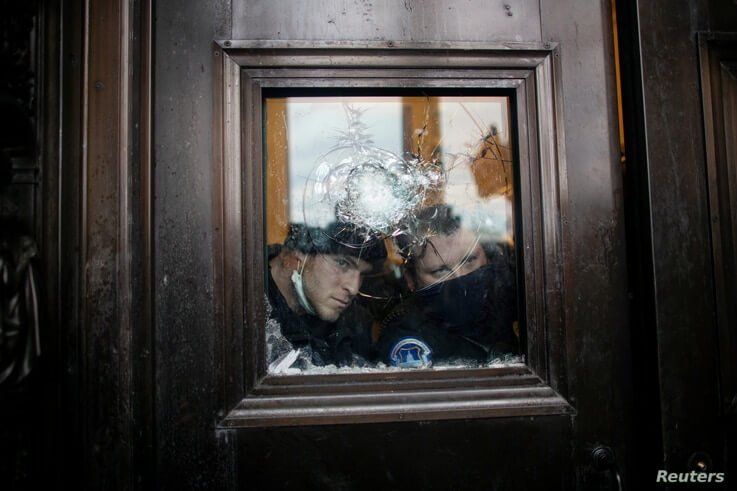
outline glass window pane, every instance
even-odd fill
[[[360,370],[436,369],[448,366],[489,366],[521,362],[515,246],[513,130],[510,125],[510,98],[502,95],[402,95],[372,96],[267,96],[264,101],[267,267],[267,362],[271,374],[312,373]]]

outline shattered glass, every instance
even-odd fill
[[[306,222],[311,225],[320,225],[323,217],[328,216],[332,219],[334,213],[340,222],[354,224],[366,229],[368,233],[392,235],[398,230],[400,224],[423,203],[428,193],[441,188],[444,183],[444,174],[439,163],[415,158],[406,159],[386,149],[376,147],[367,130],[367,125],[361,121],[361,116],[367,109],[360,109],[352,105],[344,105],[348,128],[339,134],[337,144],[316,162],[314,173],[309,180],[313,184],[306,187],[303,210],[312,210],[312,213],[304,213]]]
[[[497,261],[509,265],[505,295],[513,294],[516,309],[516,283],[514,245],[513,151],[508,97],[499,96],[365,96],[307,97],[270,97],[265,100],[266,231],[268,244],[287,244],[296,224],[313,233],[307,237],[334,243],[328,250],[302,248],[301,253],[333,254],[345,249],[357,259],[367,259],[361,252],[382,242],[387,257],[378,268],[362,273],[361,288],[349,298],[332,298],[341,309],[347,303],[363,306],[371,316],[371,356],[363,352],[336,363],[322,362],[311,343],[289,341],[271,312],[271,302],[267,295],[266,354],[270,374],[369,372],[408,369],[393,366],[376,354],[387,318],[396,318],[403,306],[440,286],[447,291],[458,279]],[[506,366],[523,363],[518,322],[506,327],[518,343],[512,351],[500,353],[479,340],[477,333],[462,330],[452,335],[483,347],[487,354],[483,360],[459,355],[407,366],[436,370],[451,368]],[[409,264],[421,264],[430,254],[442,259],[442,271],[428,279],[418,275],[414,282],[408,279]],[[415,353],[440,353],[435,344],[430,349],[419,334],[417,342],[400,352],[416,362]],[[278,285],[288,304],[295,287],[288,282]],[[453,223],[449,228],[439,229],[440,213],[447,213]],[[497,288],[482,298],[489,304],[501,290]],[[298,314],[306,306],[292,299],[292,309]],[[314,295],[307,284],[304,303]],[[298,273],[308,276],[304,263],[300,262]],[[483,249],[486,260],[476,258]]]

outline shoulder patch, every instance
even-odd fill
[[[426,368],[432,366],[432,351],[428,345],[419,339],[411,337],[405,337],[398,341],[391,349],[389,359],[392,366],[404,368]]]

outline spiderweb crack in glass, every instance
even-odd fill
[[[394,234],[401,223],[421,205],[428,192],[443,187],[445,176],[439,163],[415,158],[405,159],[389,151],[373,146],[373,141],[366,132],[367,126],[359,119],[364,112],[346,104],[344,108],[348,119],[348,129],[340,133],[337,144],[318,161],[312,177],[313,185],[306,188],[304,202],[305,210],[318,204],[335,211],[336,217],[340,222],[353,224],[366,229],[370,234]]]
[[[359,98],[334,98],[330,100],[297,100],[291,107],[288,121],[284,110],[278,141],[285,144],[283,155],[274,151],[275,166],[286,160],[289,177],[289,196],[283,199],[290,221],[318,231],[304,240],[330,241],[363,250],[363,243],[390,238],[384,242],[394,262],[389,265],[397,283],[401,282],[403,270],[396,264],[422,254],[428,246],[447,263],[445,273],[418,290],[428,289],[456,275],[483,243],[485,254],[497,254],[497,245],[511,240],[511,211],[513,163],[507,123],[500,103],[491,99],[480,101],[467,98],[442,98],[421,100],[412,97],[390,102],[401,111],[389,110],[381,98],[367,102]],[[271,375],[400,371],[406,368],[389,366],[377,359],[364,359],[355,354],[340,367],[325,363],[310,345],[293,344],[285,338],[279,322],[271,317],[267,298],[266,347],[267,369]],[[358,295],[371,301],[360,304],[377,311],[371,313],[382,319],[394,304],[404,302],[399,286],[390,283],[386,271],[365,276]],[[445,370],[462,367],[491,367],[524,364],[524,355],[506,353],[481,361],[452,356],[424,370]],[[438,224],[438,213],[445,206],[462,231],[452,244],[462,244],[460,252],[438,244],[448,231]],[[345,115],[345,127],[331,130],[332,123],[341,120],[341,110]],[[288,122],[293,128],[286,132]]]

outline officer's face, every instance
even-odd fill
[[[361,285],[361,275],[371,269],[370,263],[352,256],[331,254],[317,254],[315,255],[302,256],[305,263],[302,273],[305,294],[320,318],[333,323],[349,305],[357,294]]]
[[[440,282],[466,275],[487,264],[488,260],[475,235],[468,231],[459,228],[453,235],[440,235],[429,239],[423,255],[415,261],[415,269],[414,274],[410,281],[410,286],[419,289]]]

